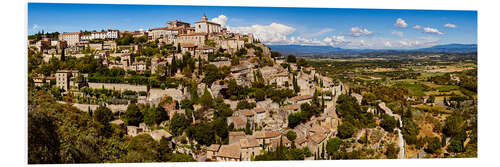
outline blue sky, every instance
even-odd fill
[[[454,43],[477,44],[477,11],[425,10],[396,10],[374,9],[346,9],[324,8],[287,8],[265,7],[226,7],[192,6],[142,5],[114,5],[92,4],[64,4],[28,3],[28,33],[33,34],[42,30],[46,32],[71,32],[83,30],[100,30],[109,28],[123,30],[139,30],[165,26],[166,22],[176,19],[191,23],[198,21],[204,14],[213,21],[220,23],[231,31],[243,33],[253,33],[266,44],[329,45],[335,47],[349,48],[394,49],[407,49],[427,47],[435,45]]]

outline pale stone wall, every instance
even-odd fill
[[[95,111],[99,105],[93,104],[85,104],[73,103],[72,106],[84,112],[88,112],[89,107],[91,111]],[[125,112],[127,108],[128,105],[122,104],[118,105],[112,104],[110,105],[106,105],[106,107],[110,109],[113,113],[120,112]],[[62,101],[58,101],[59,103],[64,104],[66,103]]]
[[[168,96],[172,97],[173,100],[181,101],[183,98],[184,97],[181,90],[170,88],[172,89],[164,89],[166,90],[158,89],[150,89],[149,93],[148,102],[150,102],[154,104],[158,104],[161,99],[164,95],[168,95]]]
[[[130,90],[138,92],[141,91],[147,91],[147,86],[145,85],[136,85],[126,84],[108,83],[88,83],[89,87],[95,89],[99,89],[104,87],[106,89],[116,90],[121,91]]]

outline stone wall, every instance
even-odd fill
[[[107,83],[88,83],[89,87],[95,89],[100,89],[104,87],[106,89],[122,91],[122,92],[126,90],[130,90],[138,92],[141,91],[147,91],[147,86],[145,85],[137,85],[125,84]]]

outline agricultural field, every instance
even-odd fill
[[[395,113],[403,116],[403,135],[406,141],[405,148],[405,154],[407,158],[465,157],[477,155],[475,146],[477,139],[476,135],[477,103],[477,67],[475,55],[469,55],[453,60],[448,58],[454,56],[436,56],[423,54],[423,56],[394,58],[394,56],[387,56],[387,58],[348,58],[310,59],[310,63],[322,74],[343,82],[349,91],[363,96],[362,108],[368,108],[375,103],[384,103]],[[452,129],[460,127],[465,130]],[[440,149],[435,146],[440,145]]]

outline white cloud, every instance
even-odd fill
[[[32,29],[34,30],[39,28],[39,25],[35,24],[34,23]]]
[[[454,28],[458,27],[454,24],[448,23],[443,26],[445,27],[450,28]]]
[[[335,46],[339,47],[337,46],[343,46],[348,43],[349,43],[345,38],[345,36],[334,36],[330,37],[326,37],[323,39],[323,43],[324,41],[325,45]]]
[[[394,31],[393,29],[392,34],[395,35],[396,35],[400,37],[403,37],[403,32],[399,31]]]
[[[278,44],[287,43],[287,36],[294,32],[295,32],[296,29],[292,27],[282,24],[272,22],[274,23],[272,23],[268,25],[260,25],[256,24],[251,26],[237,27],[228,27],[229,32],[242,33],[250,33],[254,34],[255,37],[265,43],[272,44]]]
[[[311,34],[307,34],[303,36],[307,38],[319,36],[333,31],[335,30],[331,28],[325,28],[317,32]]]
[[[394,26],[399,27],[404,27],[402,28],[407,27],[408,24],[405,22],[406,21],[400,18],[399,17],[396,21],[396,23],[394,23]]]
[[[434,28],[433,28],[428,27],[424,28],[424,33],[428,33],[433,34],[443,35],[445,33],[440,32],[439,30]]]
[[[385,48],[386,47],[392,47],[392,46],[391,42],[387,41],[384,43]]]
[[[365,49],[411,49],[428,47],[436,45],[440,38],[433,36],[427,36],[425,37],[420,37],[416,39],[402,39],[382,37],[371,37],[349,38],[345,39],[345,44],[342,48]]]
[[[288,42],[285,44],[289,44],[306,45],[325,45],[324,43],[318,40],[314,39],[309,39],[302,37],[298,36],[300,37],[291,36],[293,37],[288,38]]]
[[[372,33],[372,32],[365,28],[356,27],[352,27],[349,31],[350,35],[354,37],[358,37],[362,35],[371,35]]]
[[[411,28],[415,29],[419,29],[423,28],[419,25],[416,25]]]
[[[220,16],[211,19],[211,21],[219,24],[223,27],[226,27],[227,26],[227,22],[228,18],[224,15],[218,15]]]

